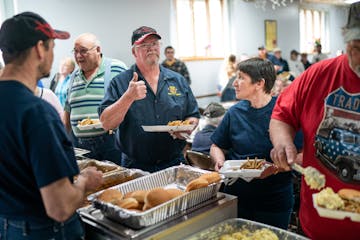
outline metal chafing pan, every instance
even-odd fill
[[[100,209],[104,216],[133,228],[138,229],[155,224],[192,207],[202,202],[215,197],[220,187],[221,183],[212,184],[205,188],[198,189],[190,192],[143,212],[136,212],[121,208],[115,205],[97,200],[97,197],[102,191],[96,193],[89,196],[88,199],[93,202],[94,207]],[[184,190],[188,182],[198,177],[206,171],[188,166],[180,165],[181,166],[171,167],[166,169],[113,187],[112,188],[120,191],[124,194],[137,190],[150,190],[158,187],[171,188],[178,188]]]
[[[309,240],[306,237],[278,228],[268,225],[248,220],[239,218],[232,218],[234,219],[229,219],[221,222],[215,225],[188,237],[184,240],[218,240],[223,235],[228,234],[232,234],[241,230],[246,229],[252,232],[259,229],[265,228],[270,230],[277,235],[279,240]],[[251,238],[245,238],[248,239],[253,239]]]

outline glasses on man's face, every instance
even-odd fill
[[[135,46],[137,47],[135,48],[148,49],[149,49],[153,47],[158,48],[160,47],[161,43],[160,41],[155,41],[153,42],[140,44]]]
[[[94,46],[88,49],[84,48],[78,49],[74,49],[73,48],[72,53],[75,55],[79,53],[80,55],[84,55],[89,54],[87,53],[98,46]]]

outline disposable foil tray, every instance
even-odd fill
[[[208,187],[195,190],[187,193],[162,204],[143,212],[130,211],[119,207],[115,205],[97,200],[97,197],[102,191],[92,194],[87,198],[92,202],[94,207],[100,209],[104,216],[135,229],[139,229],[145,227],[158,223],[170,217],[181,213],[195,206],[200,203],[212,198],[215,197],[220,187],[221,183],[216,183],[208,186]],[[158,187],[171,188],[178,188],[184,190],[187,184],[207,171],[184,165],[171,167],[161,171],[112,187],[110,188],[119,190],[124,194],[137,190],[150,190]]]
[[[228,219],[197,233],[186,238],[185,240],[218,240],[222,236],[226,234],[232,234],[241,231],[245,229],[253,232],[259,229],[265,228],[270,230],[277,235],[279,240],[309,240],[306,237],[278,228],[268,225],[248,220],[239,218],[234,218],[232,219]],[[248,239],[256,239],[254,238],[245,238]],[[269,238],[260,238],[263,239],[271,239]]]

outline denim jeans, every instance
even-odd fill
[[[116,164],[120,165],[121,163],[121,151],[115,148],[115,134],[110,134],[106,133],[106,134],[98,136],[92,137],[82,137],[77,139],[77,147],[91,151],[91,152],[85,155],[86,157],[96,159],[101,161],[102,160],[108,160],[113,162]]]
[[[0,240],[65,240],[77,240],[84,239],[84,231],[79,217],[76,213],[75,215],[65,222],[61,223],[57,222],[52,222],[42,223],[30,221],[17,220],[13,220],[2,217],[0,217]]]

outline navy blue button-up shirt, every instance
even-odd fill
[[[104,109],[118,100],[126,91],[133,76],[135,70],[139,76],[138,80],[144,80],[147,88],[147,94],[145,98],[134,102],[133,103],[126,114],[124,119],[116,133],[117,135],[116,143],[123,153],[122,162],[124,167],[138,168],[152,172],[163,169],[170,166],[177,165],[184,160],[182,151],[186,143],[185,140],[173,139],[168,132],[161,133],[155,132],[146,132],[142,129],[141,125],[166,125],[169,121],[180,120],[184,120],[190,117],[200,117],[196,100],[186,80],[179,74],[160,66],[160,72],[157,93],[155,94],[136,66],[134,64],[130,69],[114,77],[105,96],[99,108],[99,116]]]

